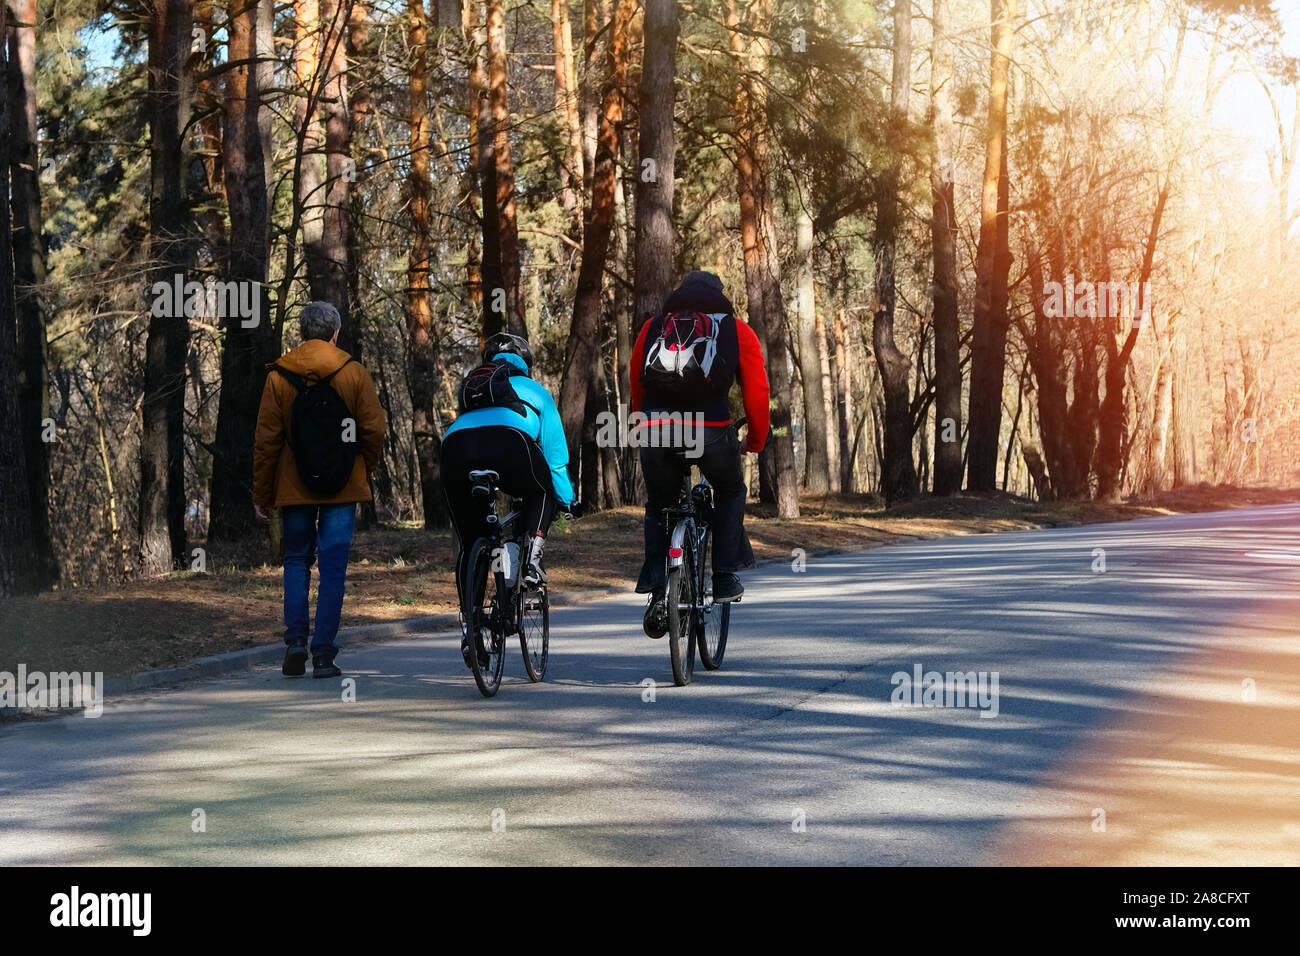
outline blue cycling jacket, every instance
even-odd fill
[[[518,376],[511,378],[511,385],[523,401],[541,410],[540,417],[527,408],[523,415],[511,409],[503,407],[491,407],[472,410],[461,414],[445,433],[444,438],[455,431],[497,425],[504,425],[518,430],[537,442],[550,468],[553,489],[559,503],[566,507],[574,503],[575,497],[567,471],[568,459],[567,446],[558,409],[546,388],[528,377]],[[513,353],[498,353],[492,360],[504,360],[527,373],[527,366],[523,359]]]

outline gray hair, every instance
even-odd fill
[[[332,304],[322,301],[313,301],[302,308],[299,318],[299,326],[301,337],[304,341],[315,339],[329,340],[341,327],[341,318],[339,312]]]

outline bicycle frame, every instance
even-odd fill
[[[503,518],[497,515],[497,503],[501,492],[496,483],[485,478],[481,478],[476,481],[473,492],[477,497],[480,492],[486,497],[487,512],[485,518],[489,531],[486,536],[493,547],[495,554],[508,541],[519,543],[522,555],[522,543],[519,535],[514,533],[514,526],[522,511],[522,500],[510,496],[510,510]],[[460,543],[463,548],[472,545],[473,541]]]
[[[671,533],[668,554],[668,564],[670,568],[678,567],[683,563],[684,547],[688,539],[693,546],[697,555],[710,526],[701,523],[692,502],[692,506],[689,510],[679,509],[667,509],[670,520],[676,520]],[[692,495],[698,486],[691,490]]]
[[[702,474],[699,482],[691,486],[688,475],[684,483],[683,496],[676,505],[665,510],[665,516],[671,527],[667,561],[669,569],[680,567],[684,560],[684,545],[689,541],[698,560],[702,559],[701,548],[711,528],[696,503],[700,501],[711,502],[712,488]]]
[[[683,482],[683,493],[677,504],[664,510],[666,521],[671,527],[668,555],[668,569],[680,567],[683,561],[684,547],[688,533],[692,533],[691,542],[697,556],[709,530],[709,523],[698,521],[702,517],[697,507],[697,491],[701,493],[698,498],[707,501],[712,511],[712,487],[701,471],[700,481],[692,485],[690,481],[690,468]],[[743,417],[730,426],[737,430],[748,421]]]

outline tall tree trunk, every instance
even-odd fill
[[[484,287],[485,323],[494,329],[505,328],[517,335],[528,336],[521,297],[519,248],[513,163],[511,158],[507,74],[507,56],[503,0],[486,0],[488,99],[490,118],[489,134],[481,140],[480,149],[486,148],[486,155],[480,155],[480,165],[485,175],[482,184],[484,220],[484,258],[482,267]]]
[[[629,24],[637,5],[635,0],[618,0],[607,55],[590,208],[584,231],[584,240],[559,405],[562,422],[569,448],[570,470],[576,474],[579,467],[579,448],[590,391],[595,387],[600,355],[600,332],[604,265],[613,221],[615,184],[627,75]]]
[[[8,102],[9,164],[12,181],[12,237],[19,371],[18,398],[26,474],[35,545],[32,554],[42,586],[56,582],[58,574],[49,528],[49,444],[41,439],[49,412],[46,328],[38,292],[46,277],[45,253],[41,232],[35,57],[35,26],[38,16],[37,0],[13,0],[11,5],[15,19],[9,37],[8,62]]]
[[[36,533],[33,525],[28,476],[24,461],[24,439],[19,392],[21,370],[18,340],[18,315],[15,297],[13,249],[11,244],[9,176],[5,176],[0,184],[0,598],[37,592],[41,585],[40,568],[31,558],[36,548]],[[11,122],[19,126],[23,118],[13,114],[9,97],[0,97],[0,155],[10,155]],[[0,6],[0,37],[8,27],[8,6]],[[13,54],[0,49],[0,56],[7,57]]]
[[[896,345],[894,330],[895,294],[895,264],[898,224],[899,165],[896,161],[884,174],[877,213],[876,234],[876,308],[873,318],[872,341],[884,395],[882,490],[887,505],[914,497],[918,491],[918,480],[912,456],[912,424],[908,385],[910,362]],[[900,143],[908,120],[908,102],[910,91],[911,30],[909,0],[894,0],[894,49],[891,100],[890,138],[896,143]],[[902,154],[897,146],[891,152],[896,158]]]
[[[275,85],[276,70],[279,65],[280,52],[275,49],[274,21],[276,4],[272,2],[261,2],[257,8],[257,29],[255,49],[259,59],[255,67],[255,79],[259,91],[268,91]],[[258,113],[258,123],[262,145],[264,185],[268,198],[272,195],[278,173],[275,169],[275,151],[274,122],[276,118],[272,110],[264,106]]]
[[[369,151],[365,149],[365,122],[371,112],[370,91],[367,74],[357,65],[375,58],[367,47],[369,28],[364,0],[353,0],[349,5],[343,53],[347,71],[347,93],[344,104],[347,126],[347,151],[344,166],[347,189],[344,212],[347,242],[346,257],[346,296],[350,313],[356,316],[353,322],[354,335],[349,345],[352,356],[360,362],[365,361],[362,323],[366,312],[362,299],[360,267],[367,241],[365,231],[367,223],[361,190],[353,187],[368,161]],[[359,504],[357,528],[368,529],[377,526],[375,475],[367,477],[372,498]],[[359,137],[363,145],[361,169],[353,148]],[[437,16],[437,3],[432,8]],[[432,28],[437,31],[436,20]]]
[[[221,106],[220,77],[199,79],[196,89],[196,107],[201,116],[198,121],[200,145],[207,186],[204,197],[201,229],[211,257],[218,260],[225,259],[227,240],[225,215],[220,201],[225,191],[221,161],[223,112]],[[215,6],[212,0],[195,0],[195,28],[203,43],[195,70],[207,70],[212,66],[214,50],[213,38],[216,28]]]
[[[830,418],[826,413],[826,397],[823,391],[822,367],[825,344],[819,345],[819,338],[823,338],[817,316],[813,263],[814,237],[813,221],[807,205],[810,200],[808,183],[801,184],[796,216],[796,249],[798,276],[796,315],[799,340],[799,359],[804,411],[805,461],[804,484],[811,493],[826,494],[831,487],[828,429]]]
[[[840,489],[842,493],[851,494],[855,492],[855,466],[857,442],[853,429],[853,399],[851,375],[851,358],[849,354],[846,323],[843,309],[838,309],[835,315],[833,331],[836,378],[836,420],[839,437],[839,447]]]
[[[816,344],[817,348],[823,400],[823,414],[826,424],[827,456],[827,466],[830,491],[837,492],[841,491],[840,472],[840,440],[832,371],[832,354],[828,342],[829,331],[823,318],[823,312],[814,310]]]
[[[140,448],[141,478],[139,489],[138,532],[142,574],[168,572],[186,553],[183,435],[188,327],[183,302],[170,302],[170,308],[151,309],[146,345],[145,372]],[[148,47],[148,79],[151,173],[149,252],[153,282],[170,287],[184,282],[190,262],[189,211],[184,182],[187,159],[184,134],[190,115],[192,80],[188,67],[192,37],[192,0],[153,0]]]
[[[1124,454],[1127,425],[1125,391],[1130,359],[1141,327],[1137,316],[1150,309],[1151,303],[1146,300],[1146,290],[1153,267],[1153,259],[1164,209],[1168,198],[1169,186],[1167,179],[1158,196],[1148,235],[1138,282],[1138,296],[1133,305],[1134,319],[1122,346],[1118,348],[1112,328],[1102,329],[1108,359],[1105,373],[1106,393],[1100,409],[1097,457],[1098,497],[1105,501],[1117,501],[1121,492],[1120,477],[1124,464]]]
[[[323,244],[325,195],[324,178],[324,136],[318,119],[318,105],[323,85],[321,54],[323,27],[320,21],[320,0],[295,0],[295,69],[300,93],[296,101],[295,120],[301,150],[296,160],[298,181],[295,199],[301,224],[303,258],[307,267],[309,289],[313,300],[324,297],[323,278],[325,268]]]
[[[1173,336],[1159,352],[1149,447],[1146,476],[1142,484],[1142,491],[1151,494],[1167,489],[1169,485],[1170,434],[1173,414]]]
[[[935,425],[933,491],[937,495],[950,495],[960,491],[962,478],[960,333],[957,294],[956,226],[954,199],[955,160],[951,90],[954,66],[953,42],[949,34],[948,0],[933,0],[933,45],[931,65],[931,96],[935,145],[930,173],[933,204],[931,224],[934,270],[935,395]]]
[[[482,244],[481,279],[484,339],[507,327],[509,308],[504,300],[506,283],[501,268],[501,220],[496,202],[497,194],[495,148],[495,133],[492,122],[489,67],[491,52],[486,26],[486,12],[476,0],[469,0],[474,9],[475,29],[478,45],[483,52],[471,75],[471,84],[478,92],[476,125],[478,130],[477,166],[481,207]]]
[[[601,73],[608,57],[608,36],[601,31],[610,23],[613,0],[583,0],[583,63],[579,83],[579,110],[581,114],[584,192],[588,196],[592,196],[602,97]],[[603,49],[601,42],[602,35],[606,37]],[[590,203],[585,214],[590,217]]]
[[[1195,411],[1192,402],[1190,375],[1188,369],[1186,333],[1180,331],[1174,338],[1173,369],[1173,433],[1172,444],[1173,474],[1172,487],[1176,489],[1196,482],[1199,478],[1197,466],[1194,424]]]
[[[636,273],[633,258],[631,228],[633,186],[619,168],[615,174],[615,206],[606,268],[611,276],[628,280],[612,282],[605,299],[605,313],[599,334],[602,343],[613,339],[613,354],[603,354],[593,396],[588,405],[583,429],[590,429],[594,439],[597,414],[616,411],[620,393],[626,395],[629,379],[628,359],[632,344],[629,332],[633,312],[631,278]],[[631,464],[636,456],[634,449],[606,446],[599,449],[601,508],[621,507],[622,492],[617,480],[619,472],[618,459],[620,452]],[[633,155],[633,145],[624,130],[620,130],[619,155]],[[624,93],[624,115],[632,111],[635,94],[630,82]],[[616,478],[612,485],[607,479]],[[628,44],[630,49],[635,33]]]
[[[408,177],[409,204],[413,236],[408,261],[408,331],[411,367],[409,378],[413,417],[413,438],[418,464],[425,529],[445,526],[447,518],[439,477],[439,437],[434,406],[437,389],[437,371],[433,346],[429,280],[430,270],[429,219],[430,195],[430,144],[427,81],[428,53],[427,24],[423,0],[408,0],[408,46],[411,52],[409,79],[410,170]]]
[[[1007,312],[1007,279],[1010,263],[1007,238],[1006,127],[1009,67],[1017,0],[991,0],[992,44],[986,158],[981,205],[981,221],[977,252],[969,406],[968,489],[983,491],[995,491],[1008,317]]]
[[[632,325],[634,335],[646,319],[660,310],[673,285],[672,267],[674,242],[673,204],[676,146],[673,122],[675,58],[679,27],[676,3],[671,0],[646,0],[644,33],[645,37],[639,99],[638,163],[636,184],[635,273]]]
[[[269,255],[269,211],[260,116],[263,109],[257,71],[250,63],[232,69],[226,73],[225,128],[223,138],[223,173],[232,234],[238,240],[230,243],[228,280],[252,287],[258,307],[256,323],[228,309],[219,321],[223,332],[222,372],[213,465],[209,537],[233,540],[258,528],[252,509],[252,442],[265,375],[265,364],[275,358],[276,347],[269,320],[269,301],[266,284]],[[230,12],[228,57],[234,62],[250,59],[256,55],[260,5],[272,0],[235,0]]]
[[[462,36],[466,75],[467,147],[468,163],[463,174],[461,200],[473,225],[467,230],[466,251],[466,295],[473,314],[484,315],[482,287],[480,238],[486,226],[480,208],[480,118],[483,89],[481,5],[477,0],[462,0]]]
[[[726,17],[735,74],[734,103],[739,203],[749,321],[765,348],[772,406],[770,439],[763,454],[779,517],[798,517],[798,476],[795,462],[791,421],[792,382],[786,346],[786,320],[771,193],[765,85],[773,17],[772,0],[758,0],[749,8],[747,21],[742,28],[733,0],[727,0]]]
[[[579,109],[573,49],[569,0],[552,0],[552,18],[554,49],[555,105],[563,120],[567,150],[560,162],[562,190],[562,209],[573,214],[575,224],[581,225],[584,195],[583,190],[583,150],[582,125]]]
[[[326,74],[321,103],[325,124],[326,186],[321,257],[320,294],[313,296],[329,302],[337,308],[343,321],[337,344],[344,350],[356,353],[360,344],[360,333],[350,314],[349,277],[351,272],[350,207],[349,196],[356,169],[351,158],[351,118],[348,106],[347,55],[346,42],[353,0],[321,0],[321,19],[326,28],[322,33],[321,58]]]
[[[354,0],[351,9],[346,48],[349,62],[355,64],[365,59],[374,58],[375,52],[369,45],[369,33],[368,12],[362,0]],[[350,70],[349,91],[349,101],[351,135],[355,139],[364,128],[367,119],[372,113],[371,91],[364,73]],[[438,27],[436,19],[439,4],[433,3],[433,19],[429,26],[437,35]]]

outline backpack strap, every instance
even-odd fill
[[[294,387],[297,392],[301,392],[305,390],[306,384],[302,376],[288,370],[276,363],[270,363],[269,369],[277,372]]]
[[[299,393],[307,389],[307,380],[302,376],[288,370],[276,363],[271,363],[269,369],[279,372]],[[326,376],[317,379],[317,383],[327,383],[348,365],[357,359],[350,357],[340,367]]]
[[[517,377],[522,376],[532,381],[531,376],[527,370],[519,369],[514,363],[501,359],[495,359],[490,363],[497,367],[505,366],[508,370],[508,377]],[[526,400],[516,392],[518,403],[533,411],[537,415],[540,421],[541,415],[541,410]]]
[[[333,372],[318,381],[322,383],[327,383],[336,375],[353,362],[357,360],[350,356],[347,360]]]

